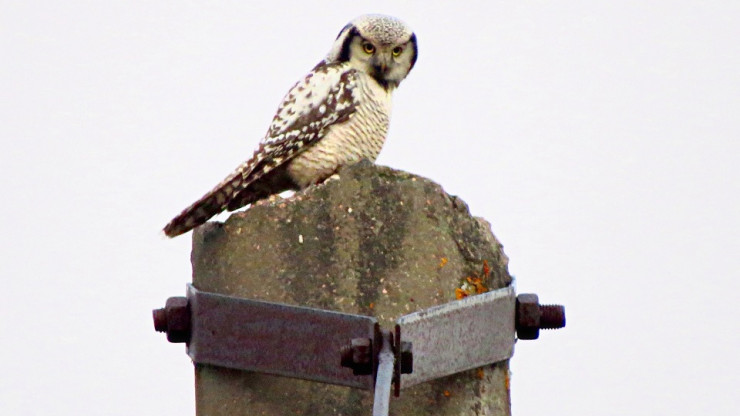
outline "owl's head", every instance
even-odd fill
[[[354,68],[368,74],[386,89],[396,88],[408,74],[416,62],[418,50],[416,37],[412,30],[403,22],[393,17],[382,15],[373,14],[361,16],[353,20],[342,29],[325,61],[329,63],[338,63],[347,62]]]

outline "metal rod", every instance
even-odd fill
[[[394,354],[391,347],[391,336],[389,332],[383,331],[383,342],[382,347],[379,353],[379,361],[374,396],[373,416],[388,416],[389,410],[390,391],[394,370]]]

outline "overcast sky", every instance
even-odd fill
[[[503,244],[520,292],[538,292],[542,301],[567,305],[568,328],[533,342],[520,342],[511,362],[514,415],[612,415],[737,414],[740,404],[739,258],[740,242],[740,2],[632,1],[450,2],[435,6],[428,2],[253,2],[130,1],[0,2],[0,215],[4,221],[0,242],[2,297],[0,304],[0,415],[194,415],[192,366],[181,345],[170,344],[152,329],[151,310],[183,292],[190,277],[190,235],[168,240],[159,233],[162,226],[251,154],[287,89],[323,58],[340,29],[357,15],[375,11],[397,16],[415,28],[421,48],[417,65],[395,95],[391,131],[378,163],[431,178],[467,202],[473,214],[487,218]]]

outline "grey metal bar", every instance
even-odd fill
[[[373,416],[388,416],[389,412],[390,390],[393,377],[395,357],[391,347],[390,337],[390,333],[384,331],[382,346],[378,358],[379,361],[375,386],[373,412]]]
[[[396,321],[401,326],[403,341],[411,341],[413,348],[414,370],[412,374],[402,374],[401,379],[401,388],[409,387],[423,382],[507,359],[512,356],[515,339],[515,292],[512,286],[459,300],[401,317]]]
[[[188,284],[187,295],[192,316],[192,328],[187,352],[194,362],[238,369],[298,378],[371,390],[373,386],[373,375],[354,375],[352,369],[340,367],[340,348],[354,338],[373,338],[377,320],[372,317],[238,298],[200,291]]]

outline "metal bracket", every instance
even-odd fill
[[[507,359],[512,356],[515,340],[515,293],[512,286],[465,298],[419,312],[403,316],[396,321],[402,331],[404,340],[413,344],[414,372],[402,377],[401,389],[427,381]]]
[[[380,330],[377,319],[373,317],[247,299],[200,291],[192,285],[187,285],[187,298],[177,297],[168,299],[166,307],[154,311],[155,330],[167,333],[169,342],[187,342],[187,354],[197,363],[304,379],[370,390],[375,389],[374,415],[387,415],[391,382],[397,395],[402,388],[511,358],[517,334],[520,339],[537,339],[540,328],[560,328],[565,326],[564,308],[559,305],[540,305],[535,294],[521,294],[517,297],[512,286],[469,297],[400,317],[397,321],[393,332]]]
[[[365,389],[373,389],[373,378],[365,374],[356,375],[339,365],[341,348],[351,339],[357,338],[374,339],[377,320],[372,317],[233,297],[200,291],[188,284],[187,295],[190,308],[192,327],[187,352],[194,362],[310,380]]]

